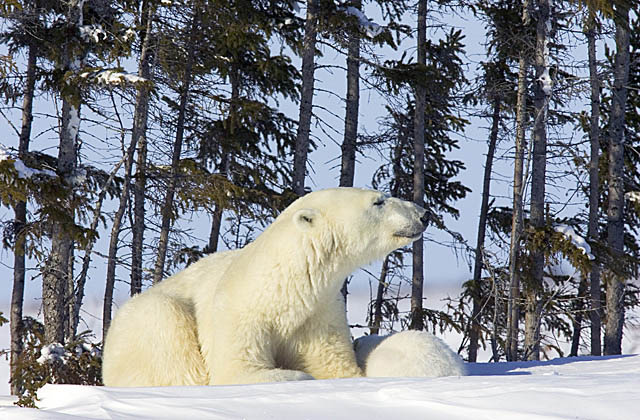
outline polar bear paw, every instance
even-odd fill
[[[466,375],[466,368],[461,358],[455,353],[440,339],[429,333],[421,331],[405,331],[387,336],[368,335],[358,338],[354,343],[357,362],[367,377],[426,377],[459,376]]]
[[[235,379],[227,382],[234,383],[266,383],[290,381],[313,380],[314,377],[302,371],[274,368],[276,369],[263,369],[238,375]]]

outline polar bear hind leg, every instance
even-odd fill
[[[208,375],[199,348],[193,308],[186,302],[178,298],[158,293],[151,293],[137,296],[124,305],[110,326],[105,344],[103,362],[103,379],[106,386],[156,386],[179,385],[200,385],[208,383]]]
[[[361,337],[355,341],[354,346],[358,363],[365,372],[365,377],[426,377],[459,376],[466,375],[466,369],[460,357],[455,353],[441,340],[430,333],[419,331],[405,331],[388,336],[382,337],[373,335]]]

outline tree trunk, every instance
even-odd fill
[[[75,337],[79,321],[80,310],[84,296],[84,291],[90,263],[93,248],[95,241],[90,241],[85,249],[81,270],[75,289],[71,281],[70,286],[69,318],[69,325],[67,333],[67,337]],[[108,188],[114,180],[119,169],[128,157],[125,157],[113,168],[98,197],[96,205],[94,209],[94,216],[89,230],[93,232],[97,231],[99,221],[102,214],[101,210]],[[128,186],[125,182],[123,189],[121,199],[128,196]],[[70,263],[70,270],[73,268]],[[122,213],[125,213],[123,208]]]
[[[105,287],[105,291],[103,303],[103,326],[102,331],[104,340],[108,331],[112,317],[113,294],[114,292],[117,248],[122,222],[122,218],[126,209],[128,199],[130,195],[129,190],[129,182],[125,179],[122,194],[121,194],[119,206],[115,214],[110,236]],[[130,171],[132,158],[127,157]],[[139,289],[134,293],[140,293]],[[127,168],[124,169],[126,174]],[[132,295],[134,294],[132,289]]]
[[[356,148],[358,123],[359,103],[359,84],[360,34],[359,29],[354,29],[349,35],[349,40],[347,62],[347,81],[346,104],[344,137],[341,147],[341,167],[339,187],[352,187],[354,183]],[[345,278],[341,291],[346,303],[348,292],[348,282]],[[362,2],[358,0],[351,5],[361,10]]]
[[[212,214],[210,234],[208,243],[203,251],[206,253],[213,253],[217,252],[224,210],[223,207],[217,204]],[[229,161],[230,157],[228,153],[224,153],[220,163],[220,172],[226,177],[228,177],[230,167],[229,166]]]
[[[68,230],[64,227],[62,222],[55,222],[52,228],[52,240],[51,251],[43,273],[42,292],[45,333],[44,338],[45,344],[57,342],[63,344],[65,333],[64,325],[65,313],[65,296],[68,279],[69,246],[71,242]],[[76,159],[76,142],[78,125],[73,123],[79,122],[79,109],[70,104],[68,100],[63,99],[62,114],[62,124],[60,136],[60,145],[58,159],[58,174],[66,183],[71,181],[70,177],[73,173]],[[70,195],[73,187],[68,185]],[[73,213],[73,209],[69,208],[69,212]]]
[[[80,278],[76,279],[75,272],[75,264],[76,242],[72,240],[69,245],[68,274],[68,281],[67,286],[68,294],[65,298],[65,340],[69,340],[75,338],[80,316],[79,314],[84,296],[84,283],[80,285]],[[88,261],[90,259],[91,250],[89,254],[85,256]],[[77,316],[75,315],[77,310]]]
[[[180,159],[184,134],[185,117],[187,104],[189,97],[190,85],[192,81],[192,69],[195,56],[195,41],[198,24],[198,11],[195,11],[190,30],[190,37],[181,89],[176,132],[176,135],[173,148],[170,178],[161,212],[161,226],[156,259],[153,275],[153,283],[157,284],[163,279],[170,230],[172,219],[172,210],[174,202],[174,197],[178,182]]]
[[[586,30],[588,46],[589,74],[591,91],[590,142],[589,187],[589,208],[588,237],[593,245],[599,240],[598,224],[599,210],[599,171],[600,149],[600,83],[597,72],[596,37],[596,28],[595,13],[594,9],[589,9],[589,17]],[[599,261],[597,258],[591,262],[590,283],[590,310],[589,314],[591,326],[591,355],[601,355],[601,314],[600,269]],[[592,252],[596,251],[596,247],[592,246]]]
[[[147,123],[149,115],[149,100],[150,86],[139,86],[136,98],[136,105],[133,117],[133,132],[131,136],[131,144],[138,148],[138,158],[136,164],[135,184],[133,186],[134,207],[133,211],[134,219],[132,229],[131,260],[131,296],[142,292],[142,255],[144,231],[144,194],[146,182],[147,152]],[[147,2],[147,9],[143,11],[141,20],[145,30],[140,55],[140,61],[138,65],[138,76],[150,81],[152,80],[151,67],[151,32],[156,9]],[[113,293],[113,286],[115,282],[115,265],[117,236],[109,246],[109,263],[114,264],[111,275],[107,265],[107,286],[105,290],[105,297],[103,313],[109,313],[109,323],[111,319],[111,308]],[[119,233],[121,220],[115,219],[111,232],[112,237],[115,231]],[[131,178],[131,167],[125,173],[125,177]],[[126,201],[121,198],[120,207]],[[107,300],[107,293],[112,297]],[[103,318],[103,331],[105,323]]]
[[[65,315],[65,296],[69,273],[70,245],[72,241],[67,227],[63,226],[63,222],[55,222],[52,228],[51,241],[51,251],[44,271],[42,284],[43,290],[42,295],[45,332],[44,339],[46,344],[57,342],[63,344],[65,333],[64,325]],[[72,105],[69,99],[63,98],[62,111],[62,124],[60,134],[60,140],[57,172],[69,190],[69,195],[73,194],[72,176],[75,170],[77,155],[77,141],[80,118],[80,112],[79,107]],[[72,223],[74,210],[69,206],[71,218],[67,223]]]
[[[76,283],[74,271],[75,255],[75,242],[71,241],[69,244],[69,258],[67,262],[68,266],[67,271],[67,277],[68,279],[66,287],[64,323],[65,333],[65,339],[72,339],[75,335],[74,320],[74,316],[76,301],[76,291],[79,290]]]
[[[231,92],[228,122],[226,130],[228,130],[227,137],[231,138],[236,135],[235,132],[239,129],[238,125],[240,121],[238,114],[238,107],[240,99],[240,74],[238,66],[235,62],[229,74],[229,80],[231,87]],[[220,233],[222,225],[222,220],[224,208],[218,203],[212,214],[211,227],[208,245],[202,250],[206,253],[212,253],[217,252]],[[233,157],[230,152],[223,150],[219,169],[221,174],[227,178],[229,177],[231,163]]]
[[[425,145],[425,120],[426,98],[426,87],[418,84],[415,88],[415,98],[414,147],[413,199],[414,203],[419,206],[424,207],[424,167]],[[419,330],[424,329],[423,308],[424,256],[422,236],[413,243],[412,254],[413,265],[412,274],[412,285],[410,323],[410,329]],[[418,3],[417,46],[418,55],[417,60],[417,66],[426,66],[426,32],[427,0],[420,0]]]
[[[114,220],[111,231],[108,253],[105,287],[105,291],[103,303],[103,338],[105,338],[112,318],[112,310],[113,296],[115,281],[115,273],[119,236],[123,217],[129,201],[131,185],[131,175],[133,163],[133,156],[137,145],[137,141],[142,137],[132,134],[131,142],[123,159],[125,167],[124,172],[125,172],[122,192],[120,196],[119,205],[114,216]],[[136,133],[135,121],[137,116],[137,110],[134,119],[134,127],[133,132]],[[147,87],[142,87],[139,89],[147,89]],[[132,296],[135,294],[132,289]],[[136,293],[141,292],[138,289]],[[120,165],[114,171],[118,169]]]
[[[384,259],[378,284],[377,288],[376,299],[374,303],[372,321],[371,320],[370,333],[371,335],[378,334],[380,330],[382,321],[382,306],[384,299],[384,293],[388,286],[387,283],[388,270],[389,266],[390,255],[387,255]]]
[[[347,61],[347,78],[346,109],[344,135],[343,142],[341,148],[341,169],[339,186],[344,187],[352,187],[354,182],[356,147],[358,123],[359,103],[359,77],[360,41],[360,34],[358,30],[354,30],[349,36],[348,54]],[[360,9],[362,1],[358,0],[353,3],[353,7]]]
[[[622,3],[618,4],[615,11],[616,31],[616,51],[614,67],[614,82],[612,104],[610,120],[609,159],[609,199],[607,215],[608,243],[613,263],[617,263],[621,261],[624,255],[624,176],[625,116],[627,97],[627,86],[629,78],[630,54],[629,6]],[[610,355],[621,354],[622,346],[622,333],[624,321],[624,276],[617,270],[613,270],[607,277],[606,290],[606,306],[607,314],[605,326],[604,349],[604,355]]]
[[[44,345],[56,342],[63,343],[65,334],[64,322],[65,318],[65,295],[68,276],[69,251],[72,240],[70,236],[68,226],[64,226],[65,223],[72,224],[74,217],[74,209],[69,205],[70,220],[65,222],[57,221],[51,228],[51,251],[46,265],[44,269],[42,284],[42,300],[44,324]],[[69,196],[73,194],[73,183],[72,176],[75,172],[77,157],[77,143],[80,121],[80,110],[78,101],[79,95],[75,99],[70,96],[62,95],[62,112],[57,173],[67,187]],[[63,63],[62,67],[64,71],[76,72],[81,68],[84,57],[84,51],[75,56],[71,42],[62,45]],[[79,27],[83,25],[83,2],[75,2],[69,7],[67,19],[69,23]]]
[[[107,268],[103,306],[103,340],[106,336],[112,317],[112,311],[116,264],[119,237],[123,217],[129,201],[131,187],[133,187],[135,200],[134,209],[135,220],[132,229],[133,236],[132,251],[132,263],[130,293],[131,297],[141,292],[142,284],[142,245],[144,229],[144,189],[146,181],[144,174],[146,167],[146,137],[150,91],[150,87],[146,85],[140,85],[137,92],[131,141],[125,159],[124,182],[118,208],[114,216],[114,220],[111,231],[108,252]],[[143,12],[141,21],[145,29],[140,52],[138,75],[151,82],[151,46],[150,48],[152,26],[155,10],[151,5],[145,2],[146,8]],[[137,174],[135,184],[131,185],[132,176],[133,156],[138,146]]]
[[[293,191],[301,197],[305,191],[305,182],[307,158],[310,140],[310,129],[312,113],[314,89],[314,78],[315,66],[314,62],[315,54],[316,32],[316,14],[317,0],[307,0],[307,7],[303,45],[302,70],[302,88],[299,115],[299,121],[296,139],[293,169],[293,175],[292,183]]]
[[[27,209],[26,201],[19,201],[15,207],[15,219],[14,272],[10,317],[11,349],[11,359],[10,364],[11,378],[15,377],[17,359],[23,351],[22,341],[23,333],[23,310],[26,264],[25,260],[26,244],[25,232]],[[33,115],[32,111],[36,77],[36,48],[30,44],[28,52],[25,87],[22,110],[22,124],[19,141],[18,158],[24,159],[29,147]],[[21,391],[19,384],[11,382],[11,395],[18,395]]]
[[[518,359],[518,342],[520,306],[519,302],[520,296],[520,274],[518,261],[523,225],[523,198],[524,182],[523,178],[524,154],[526,147],[525,133],[527,100],[526,92],[527,88],[526,78],[529,59],[527,51],[521,50],[519,58],[519,65],[517,99],[515,147],[513,189],[513,208],[511,238],[509,256],[509,274],[510,282],[509,287],[507,339],[506,346],[506,357],[508,361],[514,361]],[[525,0],[523,4],[522,21],[524,26],[528,26],[530,22],[529,8],[531,0]],[[527,44],[526,39],[523,45]]]
[[[392,197],[397,197],[400,186],[398,179],[399,175],[402,171],[400,158],[402,153],[403,147],[410,137],[409,128],[406,124],[401,123],[398,141],[394,148],[394,159],[392,165],[393,175],[393,179],[390,193]],[[384,260],[378,285],[374,307],[374,317],[373,326],[377,327],[375,331],[379,332],[382,321],[382,306],[384,299],[384,295],[388,287],[387,280],[391,255],[389,254]],[[374,334],[373,328],[370,334]]]
[[[222,222],[223,210],[220,206],[216,206],[212,214],[211,227],[209,239],[208,243],[204,250],[205,253],[213,253],[217,252],[220,233]]]
[[[572,343],[570,351],[570,356],[577,356],[579,348],[582,326],[583,315],[587,291],[587,278],[583,276],[580,281],[578,289],[576,302],[573,306],[573,314],[574,312],[572,323],[573,332],[572,337]]]
[[[551,82],[549,73],[548,56],[549,31],[551,27],[551,21],[549,0],[538,0],[535,63],[536,82],[534,86],[534,111],[533,146],[531,199],[530,221],[535,234],[540,234],[545,225],[545,194],[546,172],[546,151],[547,135],[546,131],[548,104],[551,93]],[[540,246],[534,245],[531,251],[532,257],[532,264],[531,273],[525,286],[526,299],[525,308],[525,359],[530,360],[539,360],[540,354],[540,323],[542,307],[540,296],[543,288],[543,280],[545,260],[544,251]]]
[[[143,272],[142,264],[143,250],[143,239],[145,228],[145,199],[146,179],[147,157],[147,142],[146,135],[139,138],[137,154],[135,180],[133,191],[134,191],[134,219],[132,227],[132,247],[130,289],[131,296],[141,292],[142,288]]]
[[[483,297],[482,295],[481,278],[484,256],[484,247],[486,227],[490,193],[492,167],[498,136],[500,117],[500,98],[494,98],[493,106],[492,123],[484,172],[482,198],[478,228],[478,232],[472,286],[473,306],[472,311],[471,324],[469,332],[470,341],[468,359],[469,362],[476,362],[480,335],[480,324],[479,320]]]

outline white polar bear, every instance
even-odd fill
[[[354,343],[357,362],[367,377],[425,377],[462,376],[466,375],[466,368],[460,356],[452,351],[442,340],[427,332],[419,331],[406,331],[387,336],[369,335],[358,338]]]
[[[362,376],[363,372],[356,362],[340,288],[345,278],[358,267],[383,257],[394,249],[407,245],[423,234],[425,210],[412,203],[389,197],[377,191],[349,188],[337,188],[310,193],[295,201],[254,241],[240,250],[217,253],[202,259],[181,272],[148,289],[122,306],[112,322],[105,341],[103,360],[103,379],[106,386],[158,386],[249,383]]]

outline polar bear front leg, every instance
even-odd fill
[[[323,379],[357,377],[363,376],[363,372],[357,364],[344,308],[344,302],[341,295],[337,301],[333,301],[325,308],[307,321],[300,330],[303,331],[300,341],[299,350],[303,369],[317,379]]]
[[[277,354],[278,340],[269,333],[267,327],[263,330],[246,328],[236,325],[232,328],[223,328],[213,341],[206,340],[210,345],[203,348],[210,373],[210,385],[243,384],[273,382],[306,380],[315,379],[310,375],[300,370],[296,370],[298,366],[290,360],[284,359]]]
[[[223,354],[221,358],[215,365],[210,383],[212,385],[243,384],[275,382],[289,381],[310,380],[315,378],[311,375],[300,370],[287,369],[277,367],[272,363],[250,360],[246,357],[234,357],[228,354],[226,358]]]
[[[317,336],[310,339],[301,346],[301,357],[304,367],[304,371],[310,373],[315,379],[325,379],[340,378],[359,377],[363,376],[362,370],[358,367],[350,338],[345,339],[344,335],[333,332],[326,332],[320,337]]]

